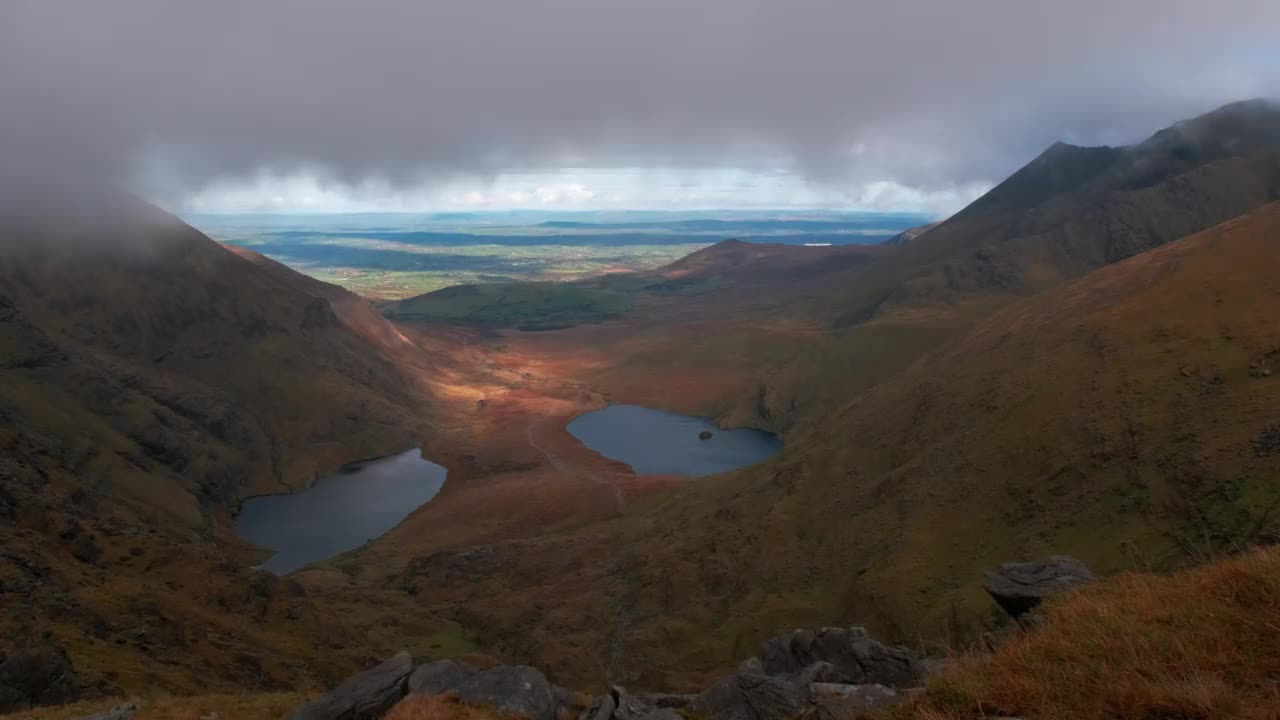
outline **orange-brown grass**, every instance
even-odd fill
[[[490,708],[477,707],[463,703],[452,693],[438,696],[413,695],[402,701],[393,708],[384,720],[501,720],[505,716]]]
[[[137,701],[138,709],[133,720],[196,720],[213,717],[229,720],[278,720],[301,701],[302,695],[295,693],[274,693],[160,697]],[[36,709],[0,716],[4,720],[71,720],[106,711],[126,702],[117,699],[80,702],[74,704]]]
[[[1079,720],[1123,718],[1175,718],[1181,720],[1221,718],[1280,718],[1280,550],[1268,547],[1171,576],[1126,573],[1050,604],[1043,612],[1044,622],[1037,630],[1017,636],[990,653],[967,656],[929,683],[925,697],[914,709],[916,717],[954,720],[1000,716]]]

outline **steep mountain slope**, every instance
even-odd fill
[[[632,645],[656,666],[690,667],[720,659],[724,648],[745,648],[782,627],[863,622],[899,639],[932,641],[970,637],[982,627],[991,605],[972,588],[984,569],[1008,559],[1070,551],[1104,572],[1137,565],[1170,567],[1216,550],[1272,537],[1280,530],[1280,466],[1276,439],[1280,413],[1280,284],[1280,202],[1246,216],[1089,274],[1077,281],[1010,305],[890,380],[791,433],[784,456],[755,470],[696,484],[638,523],[634,586],[642,589],[633,616]]]
[[[1058,143],[965,209],[929,232],[929,242],[902,245],[895,257],[875,266],[874,271],[844,279],[855,286],[844,292],[842,323],[857,323],[901,305],[914,306],[954,301],[974,294],[995,291],[1031,292],[1203,229],[1280,198],[1280,106],[1261,100],[1233,104],[1161,131],[1139,145],[1123,148],[1085,148]]]
[[[940,225],[944,221],[938,221],[906,230],[884,242],[885,246],[894,247],[904,245],[917,239],[936,227]]]
[[[85,684],[183,688],[277,684],[347,670],[365,652],[334,617],[299,594],[298,588],[246,569],[251,555],[211,540],[228,535],[228,514],[246,494],[296,489],[344,461],[413,446],[419,394],[395,367],[345,324],[324,293],[289,282],[235,255],[173,218],[126,196],[100,192],[6,211],[0,219],[0,397],[0,575],[6,612],[0,614],[7,650],[48,642],[68,650]],[[313,660],[311,667],[289,666],[301,658]],[[323,641],[301,641],[299,630]]]
[[[670,282],[689,282],[711,278],[719,278],[741,284],[767,284],[788,283],[846,269],[864,264],[882,254],[883,249],[873,245],[800,246],[779,244],[746,242],[730,239],[693,253],[660,269],[657,273]]]

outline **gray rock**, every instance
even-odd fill
[[[924,674],[923,667],[913,652],[906,648],[885,645],[871,638],[864,628],[849,628],[822,628],[816,631],[799,630],[769,639],[762,644],[760,658],[764,671],[770,675],[798,673],[817,663],[827,663],[848,682],[859,684],[880,684],[897,688],[917,686]]]
[[[635,696],[652,706],[659,708],[682,708],[689,704],[696,696],[692,694],[662,693],[639,693]]]
[[[439,695],[458,687],[475,675],[478,671],[471,667],[459,664],[452,660],[446,659],[422,665],[412,672],[407,683],[408,693],[426,695]]]
[[[412,669],[412,661],[408,653],[402,652],[375,667],[350,677],[336,688],[317,699],[300,705],[288,715],[287,720],[378,720],[406,695],[407,679]]]
[[[484,670],[478,670],[447,661],[442,661],[424,666],[414,673],[408,684],[412,693],[436,695],[446,692],[454,692],[463,702],[493,707],[503,712],[535,720],[555,720],[561,704],[560,694],[539,670],[526,666],[499,666]]]
[[[864,713],[891,707],[904,701],[905,697],[893,689],[878,684],[860,685],[815,683],[809,686],[810,696],[818,720],[843,720]]]
[[[734,674],[721,680],[694,698],[686,707],[689,712],[714,720],[786,720],[799,714],[810,706],[807,688],[786,677],[766,675],[759,659],[754,658],[743,663]]]
[[[610,688],[615,702],[614,720],[639,720],[651,714],[658,709],[656,705],[648,702],[639,696],[631,695],[623,686],[615,685]]]
[[[1034,609],[1049,595],[1096,581],[1096,576],[1078,560],[1068,556],[1053,556],[1047,560],[1017,563],[1006,563],[994,572],[987,574],[983,587],[1001,607],[1014,618],[1019,618]]]
[[[590,706],[579,715],[579,720],[611,720],[617,707],[616,700],[611,693],[597,697]]]
[[[580,720],[640,720],[663,708],[647,696],[630,694],[625,688],[615,685],[610,687],[610,692],[595,699],[587,709],[579,716]]]
[[[125,704],[117,706],[108,711],[87,716],[77,719],[80,720],[131,720],[139,708],[136,703],[130,702]]]
[[[76,696],[78,681],[68,656],[59,648],[52,645],[25,650],[4,658],[0,665],[0,715],[36,705],[58,704],[72,701]]]
[[[853,679],[829,662],[820,661],[786,677],[796,685],[807,686],[813,683],[830,683],[853,684]]]

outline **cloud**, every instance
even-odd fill
[[[801,175],[783,171],[752,171],[730,168],[565,168],[553,171],[502,173],[406,186],[378,180],[350,184],[336,178],[323,179],[307,172],[288,175],[264,172],[251,177],[222,179],[187,195],[174,209],[191,213],[330,212],[405,212],[465,210],[577,210],[596,209],[667,210],[748,209],[767,210],[798,209],[849,209],[910,211],[936,215],[950,214],[978,197],[990,187],[982,182],[938,191],[923,191],[886,180],[855,185],[812,181]]]
[[[1088,144],[1131,142],[1168,123],[1242,97],[1280,94],[1273,31],[1280,26],[1280,4],[1270,0],[1076,0],[898,0],[648,0],[639,3],[590,0],[369,0],[226,0],[210,3],[129,0],[65,2],[11,0],[0,5],[0,145],[9,176],[49,171],[130,181],[175,205],[237,183],[247,193],[263,177],[312,177],[315,199],[340,191],[344,203],[381,189],[389,197],[487,183],[514,173],[557,173],[564,168],[735,171],[766,176],[780,169],[827,194],[865,196],[875,188],[927,197],[963,197],[971,188],[1000,179],[1056,139]],[[511,202],[604,203],[614,196],[573,180],[533,188]],[[480,202],[502,199],[476,187]]]

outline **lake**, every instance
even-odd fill
[[[612,405],[604,409],[581,415],[568,424],[567,429],[583,444],[611,459],[627,463],[639,474],[670,474],[696,476],[719,473],[759,463],[781,450],[782,442],[771,433],[750,428],[727,430],[718,429],[709,419],[689,416],[633,405]],[[701,433],[712,433],[708,439],[700,439]]]
[[[235,520],[235,530],[242,538],[277,553],[259,567],[281,575],[360,546],[392,529],[413,511],[436,495],[443,485],[447,472],[444,467],[423,458],[418,448],[395,455],[346,465],[336,474],[319,479],[311,488],[292,494],[251,497],[245,500]]]

